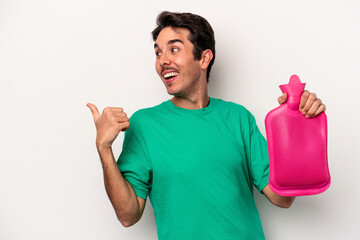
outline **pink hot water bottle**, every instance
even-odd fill
[[[325,113],[309,119],[304,116],[299,110],[300,99],[306,84],[301,82],[298,76],[292,75],[288,84],[280,85],[280,88],[283,93],[287,93],[288,99],[286,103],[270,111],[265,118],[265,123],[269,155],[269,183],[270,187],[275,193],[285,196],[297,196],[318,194],[326,190],[330,184],[330,176],[327,157],[327,118]]]

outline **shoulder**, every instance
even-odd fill
[[[214,98],[214,100],[219,110],[226,114],[230,114],[231,116],[233,115],[239,117],[240,119],[253,121],[254,117],[252,114],[247,108],[240,104],[234,102],[221,99],[218,99]]]
[[[164,102],[152,107],[143,108],[136,111],[132,114],[129,121],[131,126],[134,128],[134,127],[139,128],[146,126],[153,123],[158,117],[162,112],[166,111],[164,108]]]
[[[159,104],[154,106],[140,109],[134,112],[130,119],[134,121],[138,121],[144,118],[147,118],[153,116],[162,111],[163,111],[164,105],[165,102],[163,102]]]

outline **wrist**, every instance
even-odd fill
[[[111,153],[112,152],[112,148],[111,145],[105,144],[96,143],[96,146],[99,153],[101,155],[108,153]]]

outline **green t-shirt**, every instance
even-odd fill
[[[211,97],[209,104],[206,108],[192,110],[178,107],[169,100],[151,108],[142,109],[134,113],[130,119],[130,128],[125,134],[122,152],[118,160],[119,169],[132,186],[137,196],[146,199],[148,194],[155,213],[159,240],[216,240],[265,239],[260,220],[253,196],[253,184],[260,192],[268,183],[268,155],[266,141],[259,131],[254,118],[249,111],[240,105]]]

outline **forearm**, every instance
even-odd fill
[[[285,208],[289,208],[291,206],[295,199],[295,197],[291,197],[283,196],[279,195],[272,191],[268,184],[262,191],[267,198],[268,198],[270,202],[279,207]]]
[[[140,218],[142,214],[142,210],[139,204],[138,199],[133,189],[126,179],[122,175],[117,165],[111,148],[99,149],[98,150],[103,168],[104,182],[107,194],[113,206],[117,216],[122,225],[127,227],[132,225],[137,222]]]

